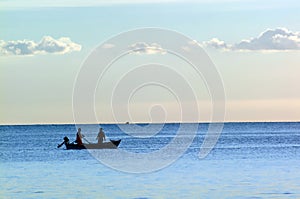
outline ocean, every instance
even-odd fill
[[[101,125],[105,132],[108,139],[122,139],[118,149],[106,149],[94,151],[82,150],[65,150],[64,147],[56,148],[63,140],[63,136],[68,136],[71,141],[75,140],[76,128],[80,126],[88,141],[95,142],[97,132],[93,130],[99,128],[99,125],[0,125],[1,138],[0,153],[0,183],[1,189],[0,198],[126,198],[130,199],[183,198],[300,198],[300,122],[262,122],[258,123],[252,122],[249,123],[226,123],[216,145],[205,158],[199,158],[199,151],[206,134],[209,124],[200,124],[190,146],[185,149],[182,155],[173,160],[168,154],[160,154],[142,164],[141,160],[135,159],[137,154],[144,156],[158,152],[175,138],[181,124],[168,124],[162,125],[156,124],[152,126],[163,127],[156,133],[150,135],[142,131],[147,128],[147,124],[138,124],[140,131],[133,135],[124,133],[122,129],[126,125],[108,124]],[[139,164],[136,168],[149,168],[157,163],[163,162],[170,157],[169,163],[151,171],[145,172],[125,172],[129,165]],[[115,164],[111,165],[101,161],[103,153],[107,159]],[[184,128],[189,136],[189,126],[194,124],[185,124]],[[136,125],[128,124],[127,129],[134,129]],[[124,156],[120,152],[125,152],[132,157]],[[101,155],[96,157],[95,154]]]

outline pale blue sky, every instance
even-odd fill
[[[25,38],[38,40],[43,36],[48,34],[54,37],[67,36],[81,43],[95,45],[94,39],[99,38],[98,42],[120,32],[139,27],[162,27],[176,30],[198,40],[207,40],[213,37],[220,37],[229,42],[235,42],[241,39],[252,37],[269,28],[283,27],[293,30],[299,29],[298,16],[299,5],[287,2],[283,3],[276,1],[267,5],[253,1],[237,1],[232,3],[220,3],[190,4],[178,3],[166,4],[133,4],[117,5],[94,7],[78,7],[72,8],[58,7],[50,8],[46,7],[38,8],[20,8],[1,10],[3,20],[0,23],[2,30],[0,34],[1,38],[5,40],[23,39]]]
[[[55,39],[66,37],[81,46],[81,50],[77,50],[64,54],[35,54],[30,56],[16,55],[0,55],[1,81],[0,89],[2,97],[0,103],[1,110],[0,123],[4,124],[19,123],[72,123],[72,94],[74,81],[82,63],[92,49],[102,42],[121,32],[142,27],[158,27],[178,31],[201,43],[216,38],[230,44],[235,44],[247,39],[257,37],[264,31],[281,27],[296,33],[300,31],[299,14],[300,4],[296,1],[263,1],[250,1],[214,1],[210,3],[205,1],[186,3],[178,2],[150,4],[131,1],[122,1],[108,5],[100,3],[92,7],[85,7],[96,2],[90,0],[90,4],[84,5],[80,3],[70,4],[65,0],[67,7],[58,3],[53,7],[47,7],[47,3],[41,7],[34,2],[22,5],[20,1],[1,1],[0,40],[5,42],[25,39],[38,42],[45,36],[49,36]],[[246,52],[215,49],[207,47],[206,51],[218,68],[224,81],[228,103],[226,121],[274,121],[285,120],[300,121],[300,116],[300,79],[300,50],[295,50],[271,52],[253,51]],[[112,118],[108,116],[102,118],[103,122],[111,122]],[[140,121],[144,122],[148,119],[140,116]],[[176,122],[176,117],[168,119]],[[134,122],[139,122],[138,115]],[[205,116],[203,120],[208,121]]]

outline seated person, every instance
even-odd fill
[[[64,142],[65,144],[69,144],[69,138],[65,136],[64,138]]]
[[[75,142],[79,145],[83,145],[82,139],[84,136],[85,135],[81,134],[81,128],[78,128],[77,135],[76,133],[76,138]]]

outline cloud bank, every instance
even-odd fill
[[[294,32],[290,31],[285,28],[278,28],[274,29],[269,29],[263,32],[257,37],[246,40],[242,40],[241,42],[231,45],[224,42],[216,38],[214,38],[211,40],[203,43],[204,46],[219,49],[225,50],[246,51],[279,51],[296,50],[300,50],[300,32]]]
[[[69,53],[75,51],[80,51],[82,46],[78,44],[71,41],[71,39],[67,37],[62,37],[58,39],[55,39],[49,36],[45,36],[40,40],[42,41],[37,42],[30,40],[26,40],[8,41],[6,42],[2,40],[0,40],[0,54],[3,55],[26,55],[47,54],[64,54]]]
[[[144,42],[139,42],[134,44],[130,46],[129,45],[129,50],[130,50],[135,54],[165,54],[167,53],[165,49],[163,49],[160,45],[155,43],[149,44],[148,44]]]

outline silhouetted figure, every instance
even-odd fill
[[[96,139],[98,140],[98,144],[102,144],[105,139],[106,139],[105,134],[102,128],[100,128],[99,131],[98,135]]]
[[[79,145],[83,145],[82,139],[84,136],[85,135],[81,134],[81,128],[78,128],[77,135],[76,133],[76,138],[75,142]]]
[[[64,141],[60,144],[56,147],[59,148],[64,144],[69,144],[69,138],[65,136],[64,139]]]
[[[69,144],[69,138],[65,136],[64,138],[64,142],[65,144]]]

